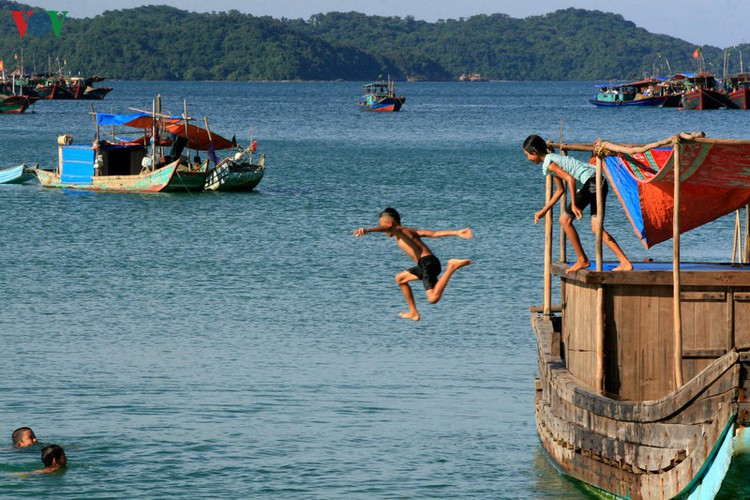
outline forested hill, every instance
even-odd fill
[[[5,60],[7,69],[15,64],[14,56],[23,50],[26,71],[46,71],[49,61],[63,60],[76,73],[137,80],[369,80],[388,73],[395,79],[455,80],[462,73],[476,72],[489,79],[512,80],[578,80],[636,78],[651,74],[697,70],[696,60],[691,57],[697,45],[668,36],[650,33],[619,15],[573,8],[518,20],[503,14],[483,15],[431,23],[410,18],[370,16],[353,12],[318,14],[307,20],[276,19],[234,12],[194,13],[166,6],[153,6],[110,11],[92,18],[64,20],[59,38],[52,34],[50,21],[44,10],[11,2],[0,3],[0,58]],[[702,51],[708,70],[721,73],[723,53],[720,48],[704,46]],[[27,34],[21,37],[11,14],[12,10],[36,10],[29,20]],[[737,58],[732,71],[740,69]]]

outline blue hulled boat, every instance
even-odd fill
[[[639,106],[662,107],[670,97],[664,90],[659,79],[652,78],[623,84],[597,84],[598,92],[592,99],[589,99],[589,103],[602,107],[635,106]]]
[[[363,94],[357,103],[363,111],[390,112],[396,112],[400,110],[405,101],[405,96],[396,96],[395,83],[389,79],[386,81],[380,81],[367,84],[363,86]]]

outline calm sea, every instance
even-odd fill
[[[42,190],[38,185],[0,186],[0,327],[3,359],[0,386],[0,495],[11,497],[144,498],[579,498],[585,494],[551,468],[536,437],[533,407],[536,348],[526,308],[541,301],[543,231],[531,218],[543,203],[543,176],[521,153],[521,142],[530,133],[558,139],[561,122],[566,141],[651,141],[682,131],[702,130],[714,137],[747,137],[750,114],[742,111],[687,112],[674,109],[598,109],[585,102],[594,89],[592,83],[401,84],[407,101],[401,114],[365,114],[357,110],[358,83],[202,83],[110,82],[115,89],[95,110],[127,113],[129,107],[150,109],[154,95],[162,94],[165,112],[181,113],[186,98],[191,117],[207,116],[213,131],[247,144],[251,132],[267,156],[267,175],[255,193],[131,195]],[[404,302],[392,276],[411,264],[389,238],[374,234],[355,240],[350,230],[376,224],[378,214],[386,205],[400,209],[405,224],[425,228],[473,228],[476,239],[443,238],[427,241],[439,258],[472,258],[475,264],[456,273],[439,305],[428,305],[420,287],[414,288],[423,317],[419,324],[397,318]],[[56,136],[68,132],[81,144],[95,137],[89,102],[43,102],[22,116],[0,116],[0,157],[3,167],[22,162],[51,167],[56,163]],[[62,444],[69,456],[69,470],[61,476],[18,476],[40,467],[39,450],[15,451],[9,447],[12,429],[31,425],[41,442]],[[722,260],[731,258],[732,217],[685,236],[682,253],[686,259]],[[642,248],[613,196],[606,224],[633,260],[670,257],[670,243],[649,251]],[[594,236],[581,224],[584,243],[591,251]]]

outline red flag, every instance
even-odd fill
[[[702,50],[699,48],[696,49],[695,49],[692,56],[694,59],[698,59]]]
[[[257,150],[257,141],[253,141],[251,144],[250,148],[252,153],[255,153]]]

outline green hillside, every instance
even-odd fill
[[[696,45],[669,36],[652,34],[617,15],[573,8],[519,20],[500,13],[431,23],[407,18],[370,16],[354,12],[318,14],[307,20],[277,19],[233,12],[195,13],[164,6],[108,11],[93,18],[65,19],[60,38],[50,34],[50,19],[39,10],[13,2],[0,3],[0,56],[9,68],[15,64],[13,55],[23,51],[26,71],[47,71],[48,61],[67,62],[68,67],[82,74],[99,74],[114,78],[140,80],[368,80],[387,73],[396,79],[455,80],[461,73],[476,72],[490,79],[515,80],[579,80],[633,78],[660,73],[676,72],[696,70],[696,62],[691,56]],[[29,34],[21,38],[9,11],[30,9],[39,11],[29,19]],[[720,73],[722,49],[706,46],[702,48],[708,69]]]

